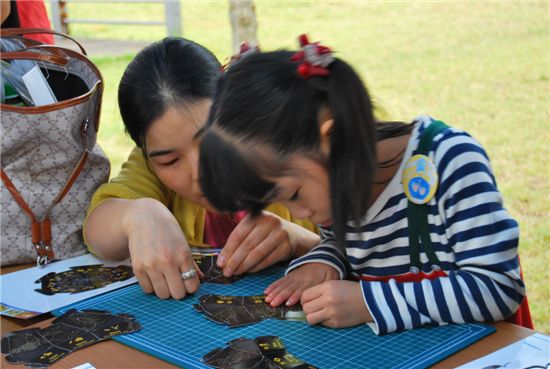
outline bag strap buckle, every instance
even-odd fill
[[[50,259],[49,255],[52,251],[51,246],[45,245],[44,241],[40,241],[40,243],[34,244],[35,249],[36,249],[38,254],[36,259],[36,263],[38,267],[43,267],[47,265],[51,259]]]
[[[44,266],[54,259],[54,254],[53,249],[51,245],[51,223],[49,218],[47,218],[42,221],[38,222],[33,222],[31,226],[32,230],[32,242],[38,254],[37,259],[37,266]]]

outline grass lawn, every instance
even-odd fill
[[[336,51],[337,55],[352,63],[361,74],[378,103],[383,105],[395,119],[409,121],[419,114],[426,113],[469,132],[484,145],[489,155],[508,210],[519,221],[521,229],[520,252],[531,308],[537,330],[550,334],[549,277],[550,253],[545,249],[550,243],[549,154],[549,61],[550,19],[548,1],[532,2],[350,2],[256,1],[260,43],[263,49],[296,47],[296,35],[307,32],[312,40],[322,40]],[[208,47],[223,61],[230,54],[230,31],[227,1],[182,1],[183,35]],[[132,144],[124,134],[117,110],[116,97],[117,84],[124,68],[131,59],[130,56],[94,58],[103,74],[106,84],[99,141],[112,160],[115,175]],[[69,16],[75,18],[125,19],[131,6],[133,19],[161,20],[164,10],[159,4],[69,4]],[[166,30],[162,27],[92,25],[75,25],[71,27],[74,37],[147,40],[154,41],[163,37]]]

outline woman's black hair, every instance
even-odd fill
[[[148,46],[140,51],[127,67],[122,77],[118,91],[118,100],[120,112],[127,132],[138,146],[143,148],[146,133],[151,124],[157,119],[171,106],[180,107],[204,98],[211,98],[214,94],[215,80],[220,70],[220,64],[212,53],[202,46],[190,40],[174,37],[167,37]]]
[[[284,161],[294,154],[302,154],[320,162],[327,167],[330,178],[330,193],[332,208],[333,230],[340,244],[344,246],[346,222],[351,220],[358,224],[368,209],[371,186],[376,166],[376,150],[377,130],[371,101],[367,91],[357,73],[344,61],[336,59],[329,66],[330,73],[329,77],[315,77],[304,81],[297,73],[298,63],[291,60],[292,52],[284,51],[251,54],[230,67],[228,72],[219,80],[218,87],[200,147],[200,178],[202,189],[212,205],[221,210],[234,211],[241,209],[257,210],[271,201],[275,195],[274,183],[266,180],[266,176],[276,176],[284,170]],[[319,120],[322,109],[327,107],[334,122],[330,134],[330,153],[327,161],[320,157],[320,141]],[[260,146],[263,150],[254,150]]]

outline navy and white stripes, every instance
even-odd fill
[[[305,263],[318,262],[329,264],[339,271],[341,277],[368,277],[360,281],[365,302],[374,319],[373,329],[378,334],[419,327],[425,324],[459,323],[473,321],[495,321],[507,318],[516,311],[524,296],[524,285],[520,275],[517,251],[519,232],[518,224],[505,210],[486,153],[480,145],[465,132],[452,128],[447,129],[435,137],[429,155],[438,168],[439,186],[435,196],[428,204],[427,212],[432,245],[447,276],[418,282],[401,282],[391,279],[387,282],[371,281],[370,279],[409,273],[410,263],[408,237],[407,204],[401,181],[403,165],[417,146],[419,136],[432,119],[426,115],[418,118],[400,168],[380,196],[370,208],[359,227],[347,227],[345,256],[340,249],[330,229],[321,227],[321,243],[308,254],[292,262],[287,272]],[[430,273],[431,266],[426,255],[421,253],[422,272]]]

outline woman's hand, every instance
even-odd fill
[[[274,282],[263,292],[267,295],[266,300],[271,306],[276,307],[286,301],[286,306],[291,306],[300,301],[303,292],[309,288],[330,280],[338,280],[340,276],[338,271],[333,267],[327,264],[321,263],[307,263],[288,273],[285,277]]]
[[[360,284],[355,282],[344,280],[333,281],[331,280],[304,291],[302,295],[301,302],[308,323],[313,324],[320,324],[333,328],[340,328],[353,326],[366,323],[373,320],[371,315],[364,301]]]
[[[223,269],[223,273],[226,277],[247,272],[255,272],[263,269],[280,261],[289,259],[299,250],[303,253],[304,249],[310,249],[319,242],[319,237],[315,234],[300,226],[286,221],[270,212],[264,211],[256,216],[248,215],[238,224],[229,237],[218,258],[218,266]]]
[[[199,277],[200,271],[193,259],[191,251],[182,231],[177,221],[169,210],[161,203],[153,199],[143,198],[144,199],[133,200],[122,221],[123,228],[128,238],[128,246],[134,272],[143,290],[147,293],[154,293],[161,299],[172,297],[180,300],[188,294],[196,292],[200,285]],[[189,270],[194,267],[198,276],[186,280],[182,279],[181,273]]]

